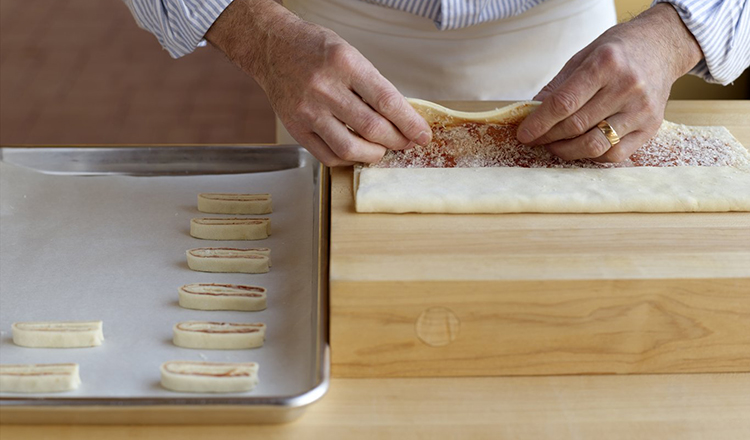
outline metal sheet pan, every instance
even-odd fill
[[[54,422],[69,421],[99,423],[213,423],[286,422],[300,416],[304,408],[327,392],[330,365],[327,340],[328,170],[298,146],[239,146],[235,147],[2,148],[0,168],[0,355],[2,363],[77,362],[81,369],[82,385],[76,391],[43,395],[0,394],[3,422]],[[251,242],[219,242],[199,240],[189,236],[189,218],[214,215],[197,212],[195,200],[199,192],[270,192],[273,198],[272,235],[267,240]],[[247,362],[260,363],[260,384],[252,392],[236,394],[185,394],[168,391],[159,386],[159,364],[174,359]],[[171,344],[172,324],[186,320],[265,322],[268,328],[265,346],[251,350],[190,350]],[[100,347],[81,349],[32,349],[12,344],[11,322],[38,320],[104,320],[105,343]],[[260,285],[268,288],[268,308],[260,312],[200,311],[183,309],[177,303],[177,287],[194,281]],[[184,255],[186,249],[206,246],[271,247],[273,268],[269,274],[212,274],[188,270]]]

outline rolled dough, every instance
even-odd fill
[[[265,273],[269,272],[271,264],[270,255],[270,249],[266,248],[253,248],[249,249],[227,248],[196,248],[191,249],[186,252],[187,261],[189,268],[196,271],[226,273]]]
[[[20,346],[39,348],[73,348],[99,346],[104,341],[102,326],[102,321],[49,321],[47,322],[18,322],[12,324],[13,343]]]
[[[261,323],[233,323],[198,321],[188,321],[176,324],[173,329],[173,343],[178,346],[186,348],[207,349],[244,349],[261,347],[264,342],[266,325]]]
[[[271,233],[270,218],[194,218],[191,220],[190,235],[196,238],[214,240],[258,240],[267,238]]]
[[[242,285],[206,283],[195,283],[179,287],[179,305],[184,308],[202,310],[221,310],[254,311],[264,310],[266,306],[266,289],[262,287]]]
[[[270,194],[245,194],[223,193],[202,193],[198,195],[197,207],[199,211],[207,213],[224,214],[267,214],[272,212],[272,203]]]
[[[81,383],[78,364],[69,363],[65,364],[10,364],[0,365],[0,392],[17,393],[41,393],[71,391],[77,388]]]
[[[389,151],[380,163],[368,166],[355,166],[354,189],[356,211],[361,212],[488,213],[539,212],[563,213],[635,212],[750,211],[750,153],[723,127],[690,127],[665,121],[656,136],[632,156],[629,163],[615,165],[584,161],[564,162],[541,149],[522,146],[515,141],[515,126],[539,104],[531,102],[518,103],[495,111],[474,113],[454,111],[426,101],[409,100],[433,127],[433,132],[465,123],[464,138],[455,141],[454,150],[447,154],[442,145],[420,151],[420,147],[403,152]],[[498,131],[498,127],[506,128],[511,137],[504,145],[485,144],[485,148],[477,148],[465,139],[485,139]],[[437,141],[450,142],[451,138],[445,137]]]
[[[251,391],[258,384],[258,375],[259,365],[255,363],[224,363],[184,361],[169,361],[161,365],[161,383],[164,388],[174,391],[183,392],[215,392],[220,393]]]

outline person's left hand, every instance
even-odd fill
[[[545,145],[550,152],[566,160],[589,158],[604,162],[622,162],[654,135],[662,122],[667,99],[673,82],[697,64],[703,56],[700,48],[671,5],[658,4],[631,21],[612,27],[571,59],[560,72],[534,99],[542,101],[541,105],[519,125],[517,137],[520,142],[533,146]],[[620,137],[621,141],[613,147],[596,124],[606,119]]]

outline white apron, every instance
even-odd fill
[[[438,31],[431,20],[408,13],[356,0],[284,0],[284,5],[304,19],[331,29],[356,48],[389,80],[406,96],[430,100],[529,100],[552,79],[572,56],[617,22],[613,0],[550,0],[518,16],[454,30]],[[277,143],[296,143],[277,119]]]

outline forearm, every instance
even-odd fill
[[[229,58],[236,65],[262,85],[263,81],[269,74],[269,68],[273,62],[272,56],[283,56],[283,54],[273,54],[270,49],[273,39],[277,38],[276,31],[280,30],[294,22],[301,20],[275,0],[234,0],[219,17],[206,34],[206,39]]]
[[[687,28],[674,8],[668,4],[658,4],[638,16],[626,25],[636,26],[642,29],[641,37],[650,39],[649,44],[660,46],[659,51],[665,59],[661,61],[669,61],[669,80],[673,81],[687,73],[697,65],[703,57],[702,51],[696,39]],[[653,29],[657,32],[648,32]],[[638,36],[633,34],[634,38]]]
[[[276,114],[294,138],[327,166],[344,165],[359,161],[374,162],[380,159],[387,149],[401,149],[428,143],[430,139],[429,126],[390,82],[359,52],[331,30],[303,20],[273,0],[235,0],[216,21],[205,37],[239,67],[258,82],[265,92]]]
[[[702,50],[703,57],[689,73],[701,76],[708,81],[720,83],[726,85],[738,77],[750,64],[750,4],[742,0],[654,0],[654,4],[668,3],[673,6],[684,25],[694,37]]]

